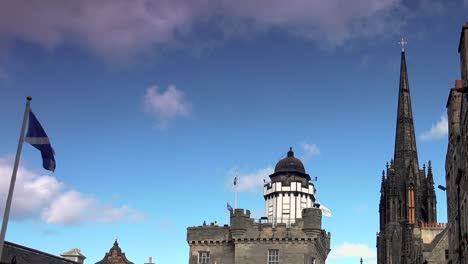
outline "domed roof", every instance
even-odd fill
[[[281,172],[295,172],[306,173],[305,170],[303,163],[298,159],[294,157],[294,153],[291,147],[290,149],[287,153],[287,157],[278,161],[278,162],[275,167],[274,173]]]

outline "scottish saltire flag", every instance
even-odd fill
[[[229,211],[233,211],[233,208],[231,207],[229,203],[227,203],[227,210]]]
[[[55,171],[56,165],[54,155],[55,154],[53,149],[51,146],[50,141],[47,135],[39,122],[35,116],[32,111],[29,111],[29,120],[28,129],[25,140],[27,142],[36,148],[41,152],[43,163],[43,168],[50,171]]]

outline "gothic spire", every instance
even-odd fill
[[[407,69],[404,49],[401,53],[401,62],[400,75],[399,94],[397,116],[397,118],[394,160],[395,168],[399,173],[406,172],[412,161],[418,169],[418,164],[416,144],[412,110]]]
[[[428,166],[428,171],[427,176],[428,184],[433,187],[432,188],[433,190],[434,186],[434,181],[433,177],[432,168],[431,162],[429,159]]]

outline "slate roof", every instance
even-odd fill
[[[61,254],[61,256],[66,256],[77,257],[77,256],[82,258],[85,259],[86,257],[82,254],[80,249],[75,248],[73,249],[72,249]]]
[[[10,242],[5,241],[2,259],[0,264],[10,264],[12,260],[15,256],[17,264],[71,264],[77,264],[77,262],[70,260],[28,247],[17,244]]]
[[[279,172],[295,172],[306,173],[305,170],[304,166],[301,160],[300,160],[295,157],[294,158],[294,153],[291,147],[287,154],[286,158],[282,159],[276,164],[274,172],[276,173]]]

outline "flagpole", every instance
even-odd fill
[[[8,193],[1,230],[0,237],[0,263],[2,258],[4,243],[10,211],[12,200],[13,193],[16,180],[17,172],[21,153],[24,140],[26,125],[30,108],[30,102],[32,98],[28,96],[27,99],[21,130],[17,150],[13,170]]]
[[[239,182],[238,182],[239,180],[237,176],[238,176],[238,172],[236,170],[236,174],[235,179],[236,179],[235,190],[235,205],[234,209],[237,209],[238,207],[238,186]]]
[[[236,184],[235,189],[235,209],[239,208],[238,207],[238,188]]]

